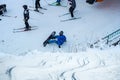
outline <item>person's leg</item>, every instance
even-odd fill
[[[35,5],[35,10],[38,11],[38,5],[36,0]]]
[[[71,6],[69,9],[69,11],[71,15],[72,18],[73,16],[73,11]]]
[[[28,21],[27,19],[25,22],[26,30],[29,30],[30,28]]]
[[[60,49],[62,44],[60,42],[56,41],[56,45],[57,44]]]
[[[44,48],[47,44],[56,43],[56,40],[46,40],[43,44]]]
[[[40,4],[40,2],[38,2],[38,8],[42,8]]]
[[[61,45],[58,41],[54,40],[49,40],[48,43],[56,43],[57,44],[60,49],[61,47]]]
[[[57,43],[57,41],[55,40],[48,40],[48,43],[51,43],[49,44],[53,43]]]
[[[70,7],[69,10],[69,11],[71,15],[71,17],[74,17],[73,10],[74,12],[74,8]]]

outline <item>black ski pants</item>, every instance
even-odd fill
[[[28,21],[28,19],[25,20],[25,25],[26,27],[24,28],[29,29],[30,27]]]
[[[36,10],[39,10],[37,9],[41,7],[39,1],[37,1],[36,0],[35,5]]]
[[[74,16],[73,12],[75,8],[71,7],[70,6],[69,11],[71,15],[71,17],[75,17]]]

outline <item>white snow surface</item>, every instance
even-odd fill
[[[30,6],[34,6],[34,0],[0,0],[0,4],[4,4],[3,3],[7,4],[7,11],[4,15],[9,15],[12,17],[6,17],[0,16],[1,21],[0,22],[0,76],[0,80],[120,80],[120,46],[107,48],[102,50],[96,49],[91,49],[87,48],[88,44],[88,43],[92,43],[97,40],[113,32],[120,28],[120,0],[104,0],[103,2],[99,3],[95,3],[94,5],[90,5],[85,2],[85,0],[76,0],[77,4],[75,15],[75,17],[81,17],[81,19],[74,20],[65,22],[60,22],[60,20],[66,19],[70,18],[70,14],[62,17],[58,17],[61,15],[68,12],[69,7],[67,2],[66,0],[62,0],[62,5],[67,5],[67,7],[48,6],[48,2],[49,3],[55,2],[55,0],[41,0],[41,6],[45,8],[47,8],[47,10],[40,10],[40,11],[45,13],[43,14],[37,13],[33,11],[30,11],[30,18],[29,22],[31,26],[38,26],[38,29],[26,32],[13,33],[13,29],[21,28],[25,26],[23,20],[23,10],[22,5],[26,4]],[[45,47],[44,48],[42,44],[45,39],[50,35],[52,31],[57,31],[57,35],[62,29],[67,38],[67,42],[61,46],[63,47],[59,49],[57,45],[55,44],[50,44]],[[18,16],[15,18],[13,17]]]
[[[106,36],[107,35],[120,28],[120,24],[119,20],[120,18],[119,14],[120,10],[120,1],[118,0],[114,0],[108,1],[110,0],[105,0],[104,2],[98,3],[93,4],[95,5],[90,5],[88,4],[84,1],[80,0],[76,0],[77,4],[76,10],[78,11],[76,12],[75,13],[75,17],[81,17],[81,19],[70,21],[64,22],[60,22],[60,20],[70,18],[70,15],[59,17],[58,16],[68,12],[69,7],[60,7],[48,6],[48,4],[46,2],[47,0],[41,0],[41,6],[46,8],[49,10],[42,10],[40,11],[45,13],[43,15],[32,11],[30,11],[30,17],[29,24],[32,26],[38,26],[38,29],[33,31],[17,33],[13,33],[13,29],[22,28],[20,27],[25,27],[23,20],[23,10],[22,5],[25,4],[30,5],[28,6],[33,6],[33,2],[34,0],[8,0],[1,0],[0,2],[2,3],[6,3],[7,5],[7,13],[5,13],[5,15],[9,15],[13,17],[0,17],[2,20],[0,23],[0,28],[1,26],[0,33],[0,51],[5,53],[16,54],[16,53],[19,54],[36,49],[41,51],[42,52],[51,52],[55,51],[72,52],[76,52],[70,49],[78,48],[78,49],[84,46],[85,48],[87,44],[88,43],[92,43],[101,38]],[[62,29],[67,38],[67,42],[62,46],[61,51],[56,44],[52,44],[48,45],[44,48],[42,44],[45,39],[50,35],[52,31],[56,31],[57,33],[58,34]],[[48,0],[48,2],[48,3],[55,2],[54,0]],[[65,3],[65,0],[63,0],[62,4],[63,3]],[[68,6],[67,1],[66,4],[63,4]],[[15,16],[17,16],[17,18],[12,18]]]
[[[30,52],[25,55],[22,56],[18,55],[19,56],[8,54],[0,53],[1,54],[0,57],[0,80],[120,80],[120,56],[119,47],[115,47],[117,48],[113,48],[106,50],[102,50],[104,51],[93,49],[95,50],[87,50],[86,52],[72,53],[43,53],[39,51],[35,50]]]

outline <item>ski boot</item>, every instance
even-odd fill
[[[61,5],[60,2],[56,2],[56,6],[60,6]]]

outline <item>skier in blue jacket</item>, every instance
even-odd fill
[[[60,49],[61,47],[61,46],[65,41],[66,43],[66,38],[64,34],[63,36],[63,31],[60,31],[59,35],[55,36],[55,39],[52,39],[48,41],[48,44],[52,43],[56,43]]]

